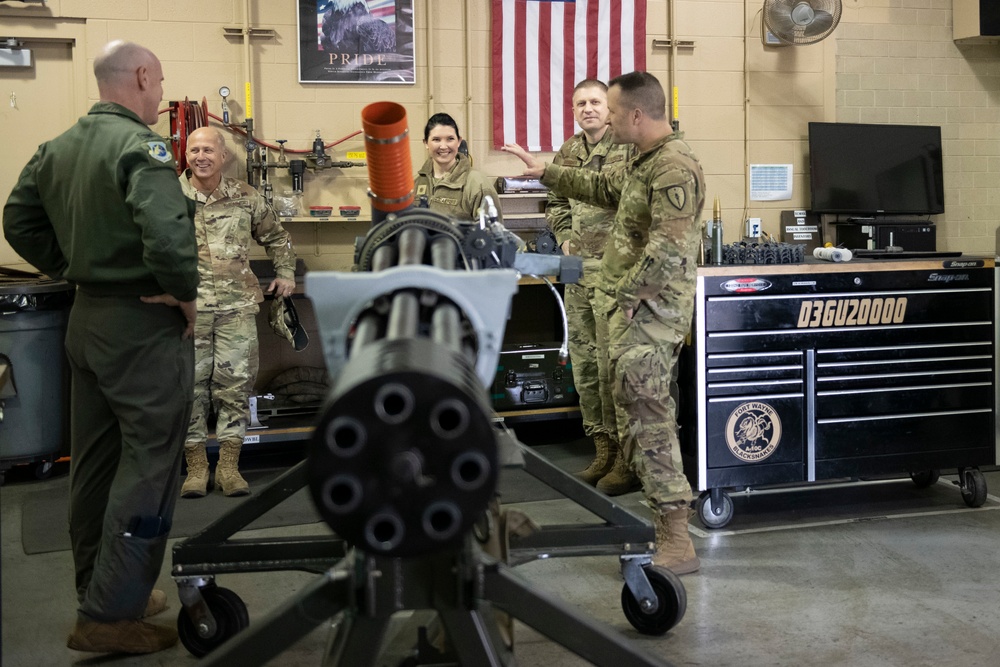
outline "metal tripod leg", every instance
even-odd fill
[[[600,667],[668,667],[669,663],[640,651],[618,632],[583,616],[561,600],[543,593],[538,588],[529,586],[505,566],[499,563],[491,563],[485,567],[485,598],[495,605],[577,655]]]
[[[333,535],[287,538],[261,538],[250,540],[231,539],[234,535],[308,485],[308,461],[301,461],[238,505],[235,509],[224,514],[200,532],[176,544],[172,552],[173,563],[172,574],[175,578],[212,575],[229,572],[257,572],[295,569],[321,573],[342,557],[346,550],[343,540]]]
[[[504,565],[466,548],[460,552],[419,559],[375,559],[351,554],[315,582],[260,621],[222,645],[207,657],[209,667],[262,664],[272,659],[328,619],[346,612],[330,643],[326,664],[335,667],[376,667],[383,648],[382,644],[391,615],[402,610],[433,609],[438,612],[447,633],[448,641],[460,664],[488,667],[509,667],[515,662],[503,642],[491,610],[491,605],[503,610],[598,667],[668,667],[668,663],[644,653],[616,631],[587,618],[562,601],[529,585]]]
[[[458,658],[460,665],[474,665],[486,667],[510,667],[513,663],[512,656],[500,638],[496,623],[491,613],[487,613],[483,608],[468,609],[439,610],[439,615],[447,633],[451,646]]]
[[[208,667],[228,667],[232,665],[258,665],[267,663],[321,624],[347,608],[353,599],[354,581],[349,565],[342,561],[268,615],[228,641],[203,659]]]
[[[328,665],[341,665],[355,667],[377,667],[384,638],[391,618],[387,616],[370,617],[361,615],[347,614],[330,643],[327,660],[321,664]]]
[[[604,524],[583,524],[547,525],[531,535],[511,538],[508,563],[516,565],[533,560],[543,555],[547,558],[566,556],[611,555],[635,555],[654,551],[655,531],[649,520],[625,508],[614,499],[605,495],[571,475],[523,444],[517,442],[523,461],[524,471],[604,521]]]

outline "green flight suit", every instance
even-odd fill
[[[27,261],[50,276],[75,283],[77,291],[67,327],[66,347],[72,373],[69,523],[81,619],[105,622],[139,618],[159,575],[178,493],[183,440],[191,407],[193,367],[193,341],[181,339],[187,324],[179,308],[141,302],[140,297],[167,293],[182,301],[194,301],[198,289],[197,256],[190,207],[177,182],[175,163],[166,142],[124,106],[100,101],[69,130],[41,146],[23,170],[4,208],[3,225],[8,243]]]

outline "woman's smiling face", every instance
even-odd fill
[[[456,162],[460,140],[459,136],[453,127],[446,125],[436,125],[429,132],[425,145],[429,155],[436,165],[436,172],[443,173],[449,171]]]

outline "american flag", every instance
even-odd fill
[[[368,0],[367,4],[370,14],[390,24],[395,24],[395,19],[396,4],[395,0]]]
[[[492,0],[493,141],[495,146],[514,142],[531,151],[555,151],[576,131],[571,108],[571,96],[575,84],[587,77],[606,81],[623,73],[645,69],[646,0]]]

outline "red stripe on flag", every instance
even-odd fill
[[[622,47],[621,40],[612,38],[609,42],[609,72],[621,72],[622,66]],[[610,26],[620,26],[619,30],[626,30],[628,26],[622,26],[622,8],[620,2],[612,2],[610,8]]]
[[[539,111],[538,119],[532,121],[538,123],[539,139],[540,145],[547,146],[552,145],[551,119],[554,105],[557,110],[564,106],[551,99],[551,57],[553,46],[558,47],[552,43],[551,2],[540,2],[538,38],[539,42],[538,53],[538,64]]]
[[[586,78],[595,78],[599,77],[598,66],[599,47],[598,45],[599,23],[599,2],[595,0],[587,4],[586,26],[587,34],[587,65]]]
[[[505,143],[503,127],[504,121],[504,111],[503,82],[505,71],[503,64],[503,52],[504,34],[502,18],[503,10],[502,5],[504,0],[492,0],[492,84],[493,92],[492,96],[493,112],[493,142],[495,146],[500,146]]]
[[[634,10],[634,22],[632,27],[635,45],[634,52],[635,71],[646,71],[646,63],[645,31],[646,21],[646,5],[645,0],[636,0]]]

